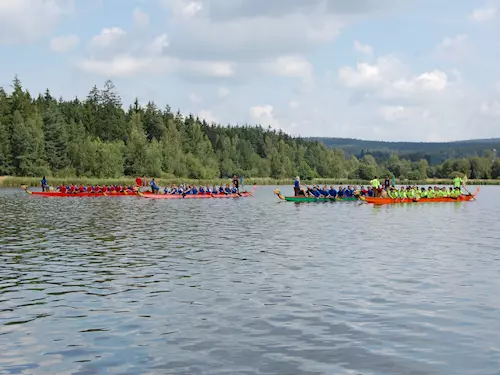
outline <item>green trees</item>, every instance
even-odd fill
[[[125,112],[114,84],[107,80],[103,88],[93,87],[85,99],[55,100],[47,90],[35,98],[23,88],[20,79],[15,76],[10,94],[0,87],[0,175],[10,174],[28,176],[46,175],[97,177],[143,176],[162,177],[184,177],[204,179],[227,178],[235,174],[250,177],[292,178],[298,174],[302,179],[319,178],[349,178],[372,179],[374,175],[383,176],[387,172],[401,179],[449,178],[453,173],[463,173],[472,178],[500,178],[500,161],[492,153],[453,160],[447,160],[438,165],[432,164],[431,159],[422,154],[422,158],[410,160],[395,152],[384,159],[364,151],[358,158],[340,149],[329,148],[320,142],[291,137],[283,132],[257,126],[229,127],[206,123],[192,115],[184,116],[179,112],[173,113],[168,105],[162,110],[152,101],[141,107],[138,98]]]

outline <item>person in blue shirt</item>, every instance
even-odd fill
[[[374,197],[375,194],[373,189],[370,185],[368,188],[368,193],[366,194],[370,197]]]
[[[159,190],[159,188],[156,183],[154,177],[151,181],[151,189],[153,194],[158,194]]]
[[[328,195],[333,198],[336,198],[337,196],[337,190],[332,186],[330,186],[330,188],[328,192]]]
[[[47,180],[45,176],[43,176],[41,182],[42,192],[48,191],[49,190],[49,186],[47,182]]]
[[[231,190],[228,183],[227,185],[226,183],[226,186],[224,190],[224,192],[226,195],[231,194]]]
[[[206,192],[205,186],[204,188],[201,184],[200,186],[199,189],[199,194],[205,194]]]
[[[234,194],[238,194],[238,187],[237,189],[234,185],[232,189],[231,188],[231,193]]]
[[[344,196],[347,197],[352,197],[354,192],[351,188],[351,186],[349,186],[345,189],[344,193]]]
[[[294,195],[299,197],[301,189],[300,182],[300,178],[298,175],[295,179],[294,184]]]
[[[315,187],[314,186],[311,192],[314,197],[319,198],[321,195],[320,191]]]

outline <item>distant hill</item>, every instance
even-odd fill
[[[427,159],[431,165],[440,163],[447,159],[453,159],[474,156],[483,156],[489,154],[496,156],[497,151],[500,152],[500,138],[470,140],[450,142],[394,142],[372,141],[344,138],[333,138],[311,137],[305,139],[322,142],[328,147],[340,149],[344,151],[347,155],[353,155],[359,158],[366,154],[373,155],[379,161],[387,160],[392,154],[397,154],[402,158],[408,159],[412,161],[417,161],[423,159]]]

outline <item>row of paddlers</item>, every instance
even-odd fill
[[[336,198],[336,197],[318,197],[304,196],[283,196],[279,189],[275,189],[274,193],[280,200],[298,203],[309,202],[356,202],[354,201],[364,202],[377,205],[397,204],[408,203],[439,203],[463,201],[469,201],[474,200],[480,189],[478,187],[473,194],[468,194],[456,197],[417,198],[399,198],[377,197],[372,197],[360,196]]]

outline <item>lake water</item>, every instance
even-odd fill
[[[18,190],[0,190],[0,374],[232,374],[425,375],[489,375],[500,374],[500,187],[483,187],[476,202],[429,204],[375,207],[358,203],[324,203],[296,204],[278,201],[272,194],[273,187],[260,187],[253,198],[220,200],[150,200],[142,198],[44,198],[29,196]],[[282,187],[283,193],[291,193],[291,187]]]

